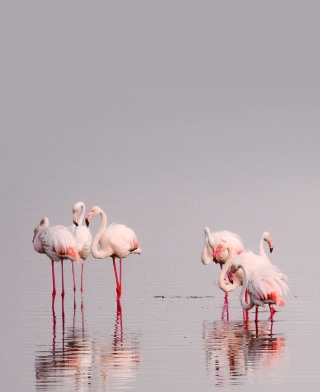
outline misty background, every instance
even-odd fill
[[[277,263],[295,284],[290,284],[290,296],[301,295],[307,284],[310,295],[320,296],[316,279],[319,269],[316,250],[319,239],[319,154],[320,136],[319,20],[319,3],[310,1],[230,2],[190,1],[54,2],[28,1],[2,4],[0,13],[1,71],[0,75],[2,220],[1,324],[0,333],[2,345],[1,368],[4,377],[12,378],[17,361],[17,348],[23,347],[24,329],[20,314],[28,305],[24,290],[27,284],[25,271],[39,268],[42,263],[49,279],[49,261],[34,252],[31,242],[34,228],[45,215],[52,224],[71,225],[71,208],[76,201],[84,201],[88,210],[95,204],[106,210],[109,222],[125,223],[136,231],[143,254],[125,264],[137,285],[142,273],[151,287],[161,278],[169,285],[191,287],[194,294],[204,289],[209,293],[217,270],[202,266],[200,259],[206,225],[213,231],[228,230],[238,233],[246,248],[257,252],[260,234],[267,229],[273,236]],[[153,294],[163,294],[167,289],[163,287]],[[92,230],[94,234],[99,226],[98,220]]]

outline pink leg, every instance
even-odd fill
[[[63,299],[65,294],[64,285],[64,276],[63,263],[63,259],[61,262],[62,281],[62,290],[61,295]]]
[[[270,310],[270,316],[269,320],[273,321],[274,312],[275,314],[276,312],[276,311],[271,304],[270,306],[269,304]]]
[[[76,290],[75,276],[74,271],[74,261],[70,261],[72,262],[72,269],[73,283],[74,286],[73,287],[74,293]]]
[[[113,257],[113,263],[114,271],[115,275],[116,285],[117,298],[119,298],[119,292],[120,288],[119,281],[118,277],[116,264],[115,257]]]
[[[255,315],[255,322],[259,321],[258,320],[258,306],[256,306]]]
[[[244,310],[243,308],[243,318],[244,322],[248,322],[249,320],[249,314],[248,310]]]
[[[81,276],[81,289],[80,287],[81,292],[82,294],[84,290],[83,283],[84,267],[84,263],[82,261]]]
[[[120,291],[119,297],[121,297],[122,291],[122,258],[120,258],[120,284],[119,293]]]
[[[54,303],[54,298],[56,294],[55,276],[54,266],[54,262],[52,259],[51,263],[52,261],[52,277],[53,289],[52,293],[53,301]]]

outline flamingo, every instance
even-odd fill
[[[85,205],[83,202],[79,202],[74,205],[72,212],[73,212],[73,221],[74,225],[70,227],[70,230],[73,234],[75,238],[77,243],[77,247],[80,257],[82,261],[81,276],[81,287],[80,289],[82,293],[84,289],[83,285],[84,263],[90,253],[90,248],[92,241],[92,236],[89,229],[85,226],[82,225],[85,213]],[[74,287],[74,292],[76,291],[76,287],[74,275],[74,264],[72,260],[72,268]]]
[[[213,261],[220,264],[220,268],[222,269],[222,265],[225,263],[228,258],[228,252],[229,251],[225,250],[219,254],[219,258],[215,259],[213,255],[214,250],[218,244],[222,241],[226,241],[238,254],[243,253],[244,249],[243,245],[238,235],[229,231],[223,231],[219,232],[211,233],[209,228],[207,226],[205,229],[205,240],[201,260],[202,258],[202,263],[206,265]],[[225,295],[225,306],[227,306],[228,300],[228,293],[226,290]],[[230,273],[229,277],[232,281],[232,274]],[[214,283],[217,284],[218,280]]]
[[[225,278],[230,268],[234,273],[242,268],[243,274],[243,286],[240,295],[240,301],[244,310],[249,310],[256,306],[256,316],[255,320],[258,321],[258,307],[268,304],[270,308],[270,319],[273,320],[273,315],[275,312],[273,305],[284,306],[283,296],[287,293],[288,287],[286,283],[287,277],[278,270],[275,266],[267,264],[262,256],[256,255],[249,251],[244,252],[237,256],[233,249],[223,242],[216,247],[213,257],[217,258],[222,251],[228,249],[228,258],[223,267],[219,279],[219,287],[224,291],[230,291],[230,285],[226,283]],[[246,289],[249,295],[249,304],[246,300],[245,295]]]
[[[72,261],[80,262],[81,260],[77,248],[77,244],[75,239],[71,232],[65,227],[61,225],[49,226],[49,221],[47,217],[44,217],[34,229],[34,236],[32,241],[34,245],[34,249],[39,253],[44,253],[51,259],[52,267],[52,274],[53,290],[52,295],[54,300],[56,293],[54,266],[54,261],[61,262],[62,282],[62,290],[61,295],[63,299],[65,294],[64,286],[63,259],[68,259]]]
[[[138,244],[136,235],[133,230],[122,224],[114,224],[114,223],[107,227],[107,217],[104,211],[99,206],[94,206],[88,214],[86,218],[86,223],[88,227],[90,220],[95,216],[99,214],[101,215],[101,226],[93,240],[91,247],[91,252],[94,257],[99,259],[106,258],[110,256],[112,257],[116,283],[117,300],[120,299],[122,291],[122,259],[133,253],[134,254],[140,254],[141,250]],[[120,258],[120,280],[118,277],[117,269],[115,259]],[[100,250],[97,249],[98,241],[100,246]]]
[[[209,228],[207,226],[205,229],[205,238],[204,247],[202,253],[202,263],[206,265],[213,261],[220,264],[220,265],[225,263],[228,257],[228,251],[226,250],[220,253],[219,259],[214,259],[213,252],[216,246],[222,241],[227,241],[230,246],[238,253],[245,251],[243,245],[238,235],[234,233],[227,231],[223,231],[219,232],[211,233]]]

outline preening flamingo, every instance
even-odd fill
[[[110,257],[112,257],[116,282],[117,299],[120,299],[122,291],[122,259],[133,253],[136,254],[140,254],[141,250],[138,244],[136,235],[133,230],[122,224],[112,224],[107,227],[107,217],[104,211],[99,206],[94,206],[88,214],[86,218],[87,227],[91,219],[95,216],[99,214],[101,215],[101,226],[93,240],[91,247],[92,256],[99,259]],[[115,258],[120,258],[120,280],[118,276]],[[99,251],[97,246],[99,242],[100,249]]]
[[[228,257],[228,251],[226,250],[220,253],[219,259],[214,259],[213,252],[216,246],[223,240],[227,242],[236,252],[236,253],[240,253],[244,251],[243,245],[238,235],[234,233],[227,231],[223,231],[211,233],[209,228],[207,226],[205,229],[205,238],[204,247],[202,253],[202,263],[206,265],[213,261],[220,264],[220,265],[225,263]]]
[[[63,259],[68,259],[72,261],[80,262],[81,260],[77,248],[77,243],[72,233],[65,227],[61,225],[49,226],[49,220],[45,216],[35,228],[33,240],[34,248],[38,253],[44,253],[51,259],[52,265],[52,275],[53,289],[52,296],[55,297],[56,293],[54,266],[54,261],[61,262],[62,280],[62,291],[61,296],[64,297],[65,293],[64,286]]]
[[[85,205],[83,202],[79,202],[74,205],[72,212],[73,212],[73,221],[74,225],[70,229],[74,236],[76,241],[79,254],[82,261],[81,276],[81,291],[82,293],[84,288],[83,286],[84,262],[87,258],[90,253],[90,248],[92,241],[92,236],[88,227],[82,225],[85,213]],[[76,291],[76,287],[74,275],[74,264],[72,260],[72,267],[74,286],[74,291]]]
[[[263,258],[250,252],[244,252],[240,255],[236,255],[233,249],[229,247],[226,243],[223,242],[217,246],[214,252],[214,257],[219,257],[219,253],[227,249],[229,255],[227,261],[223,266],[219,280],[219,287],[224,291],[230,291],[230,285],[226,283],[226,275],[230,269],[235,273],[241,268],[243,272],[243,286],[240,295],[240,301],[244,310],[250,310],[256,304],[256,322],[258,319],[258,306],[263,306],[268,303],[270,310],[270,318],[273,319],[274,310],[272,305],[284,306],[283,296],[286,295],[288,288],[286,283],[287,277],[278,270],[275,266],[267,264]],[[246,300],[245,293],[246,289],[250,299],[248,304]]]

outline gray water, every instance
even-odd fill
[[[318,5],[284,2],[275,9],[272,4],[228,5],[172,3],[122,5],[67,3],[46,4],[30,2],[17,8],[9,3],[1,14],[2,68],[0,90],[2,128],[1,159],[1,218],[2,258],[0,280],[1,390],[8,391],[193,391],[230,390],[317,391],[320,379],[318,354],[320,347],[318,333],[320,325],[317,246],[319,239],[319,131],[320,119],[319,104]],[[97,260],[90,256],[85,263],[85,291],[80,297],[80,266],[76,266],[78,289],[74,298],[70,262],[65,262],[66,297],[61,299],[60,264],[56,263],[57,296],[52,310],[51,260],[32,249],[33,228],[47,215],[51,224],[72,225],[72,205],[83,200],[88,210],[96,204],[105,210],[109,222],[125,223],[136,232],[143,254],[130,256],[124,260],[121,308],[117,308],[112,259]],[[254,324],[254,313],[244,322],[237,291],[230,294],[228,310],[224,308],[223,293],[213,284],[220,271],[216,265],[202,266],[201,259],[205,225],[213,231],[231,230],[240,236],[246,248],[258,253],[258,242],[262,231],[270,231],[274,242],[274,251],[269,259],[289,277],[289,292],[285,307],[279,309],[272,324],[267,309],[261,310],[259,322]],[[96,217],[89,226],[93,234],[97,232],[100,222]]]

